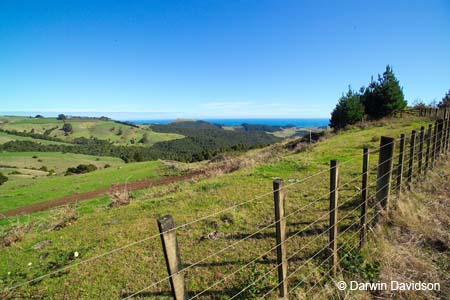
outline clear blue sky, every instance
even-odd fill
[[[0,112],[24,111],[29,112],[140,112],[139,117],[159,118],[184,117],[328,117],[337,100],[350,83],[355,89],[369,82],[371,76],[382,72],[387,64],[391,64],[403,87],[406,99],[440,100],[450,87],[450,1],[280,1],[248,0],[242,1],[220,0],[177,1],[91,1],[0,0]]]

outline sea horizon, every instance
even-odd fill
[[[249,124],[253,124],[273,126],[286,126],[293,125],[296,127],[319,127],[328,126],[329,122],[329,118],[197,118],[193,119],[189,118],[188,120],[204,121],[206,122],[228,126],[237,126],[241,125],[245,123]],[[176,118],[172,118],[170,119],[153,119],[131,120],[124,120],[124,121],[132,123],[141,125],[146,124],[167,124],[178,119]]]

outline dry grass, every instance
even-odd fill
[[[415,189],[398,200],[396,210],[391,214],[389,227],[377,228],[376,248],[382,262],[381,281],[386,282],[393,280],[404,282],[417,281],[428,282],[439,282],[441,286],[441,292],[415,291],[391,293],[386,292],[380,295],[381,299],[400,299],[404,300],[421,299],[450,299],[450,289],[449,285],[450,279],[450,187],[450,161],[448,160],[438,167],[435,172],[430,173],[427,180],[417,185]]]

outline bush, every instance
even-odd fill
[[[62,128],[62,129],[65,133],[66,134],[72,133],[73,132],[73,128],[71,124],[69,123],[65,123]]]
[[[332,113],[330,123],[330,127],[336,129],[340,129],[345,127],[345,126],[354,124],[359,121],[361,121],[364,116],[364,107],[361,101],[361,95],[351,90],[350,86],[347,94],[342,96],[339,101]]]
[[[97,168],[95,165],[91,164],[85,165],[86,164],[81,164],[74,168],[75,167],[72,167],[68,168],[65,174],[65,175],[82,174],[92,172],[98,169]]]
[[[2,185],[6,182],[8,181],[8,177],[7,177],[2,173],[0,171],[0,185]]]

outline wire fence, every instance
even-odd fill
[[[347,254],[339,255],[343,249],[347,253],[361,247],[367,236],[362,231],[375,226],[378,218],[389,212],[391,192],[399,193],[409,188],[418,180],[423,179],[427,172],[435,167],[437,161],[448,152],[450,138],[449,111],[418,111],[418,115],[438,118],[433,127],[420,129],[408,136],[392,139],[381,138],[379,147],[366,151],[362,154],[288,184],[278,181],[273,190],[244,201],[239,202],[177,226],[169,215],[160,220],[160,232],[110,250],[14,285],[5,289],[5,293],[12,293],[23,286],[35,283],[45,278],[141,244],[157,238],[161,239],[168,275],[151,283],[139,290],[125,295],[121,299],[131,299],[169,280],[171,287],[171,293],[175,299],[195,299],[207,296],[207,292],[220,286],[266,256],[276,251],[277,262],[267,271],[231,295],[229,299],[235,299],[241,297],[250,289],[278,269],[278,284],[271,286],[257,297],[264,299],[279,289],[279,297],[285,297],[304,285],[313,272],[304,267],[318,260],[318,264],[314,264],[314,269],[319,269],[326,264],[330,264],[330,268],[325,271],[320,279],[306,291],[306,295],[325,278],[334,278],[333,271]],[[270,222],[245,236],[185,266],[182,265],[176,234],[179,230],[245,206],[273,195],[275,205],[281,205],[275,211],[275,220]],[[207,287],[195,293],[188,291],[185,283],[187,271],[196,267],[207,261],[241,245],[276,226],[276,243],[267,250],[263,250],[247,262],[214,282],[208,283]],[[318,177],[323,177],[330,173],[330,190],[285,214],[285,195],[294,187]],[[330,209],[302,228],[295,231],[287,231],[286,220],[308,210],[326,199],[330,199]],[[338,179],[338,170],[350,162],[365,157],[370,157],[379,153],[378,161],[375,166],[368,167],[341,184]],[[287,243],[296,239],[301,242],[304,233],[330,218],[327,227],[287,256]],[[296,257],[319,242],[326,242],[308,258],[301,257],[299,266]],[[353,218],[357,218],[338,233],[337,229],[343,222]],[[343,210],[347,213],[333,221],[331,216]],[[357,191],[351,194],[345,188],[355,184]],[[376,179],[369,183],[369,176],[376,171]],[[294,279],[302,270],[308,274],[302,273],[302,280]],[[334,178],[338,184],[333,189],[331,183]],[[350,234],[344,243],[338,239]],[[329,235],[329,241],[320,241],[327,235]],[[329,253],[327,257],[321,257],[324,252]],[[404,143],[402,147],[397,147],[397,143]],[[367,220],[365,216],[370,214],[371,218]],[[292,271],[287,268],[296,266]],[[358,188],[358,181],[363,185]],[[334,200],[338,205],[332,206]],[[353,243],[350,248],[345,248]],[[290,283],[295,285],[288,287]]]

